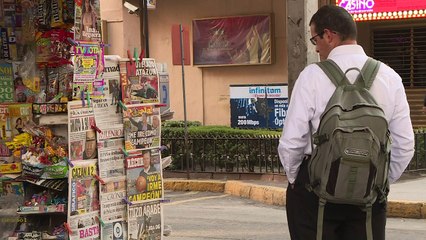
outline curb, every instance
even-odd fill
[[[238,181],[200,180],[172,179],[164,179],[164,190],[183,191],[198,191],[221,192],[243,198],[246,198],[266,204],[278,206],[285,206],[285,200],[286,189],[284,188],[260,185]],[[388,201],[387,212],[387,217],[402,218],[426,219],[426,202],[405,201],[403,200],[399,201],[391,200]]]

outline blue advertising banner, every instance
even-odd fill
[[[288,86],[285,84],[272,84],[262,85],[255,84],[251,85],[230,85],[230,99],[231,121],[231,127],[236,128],[244,128],[253,129],[258,128],[281,129],[283,126],[285,117],[286,117],[288,106]]]

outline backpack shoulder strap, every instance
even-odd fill
[[[325,60],[327,61],[318,62],[316,63],[324,72],[333,83],[336,87],[337,87],[342,84],[350,84],[344,73],[336,63],[330,59]]]
[[[361,71],[361,73],[357,78],[355,83],[359,86],[364,87],[369,90],[374,80],[375,79],[380,66],[380,62],[374,59],[370,58],[368,58]]]

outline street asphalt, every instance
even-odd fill
[[[267,204],[281,206],[285,206],[286,183],[282,182],[247,180],[230,180],[226,181],[216,180],[205,180],[201,179],[191,180],[172,178],[166,178],[164,181],[164,189],[176,191],[198,191],[221,192],[244,198],[247,198]],[[403,176],[400,180],[393,184],[391,184],[390,191],[388,198],[388,217],[426,219],[426,175],[419,174],[414,177],[408,174]]]

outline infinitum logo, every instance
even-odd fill
[[[249,89],[249,93],[252,94],[264,94],[265,92],[265,87],[250,87]],[[266,93],[269,94],[279,94],[281,93],[281,89],[279,88],[273,88],[267,87],[266,89]]]
[[[339,6],[344,8],[350,12],[364,12],[373,11],[373,8],[375,4],[375,1],[373,0],[342,0],[339,4]]]

